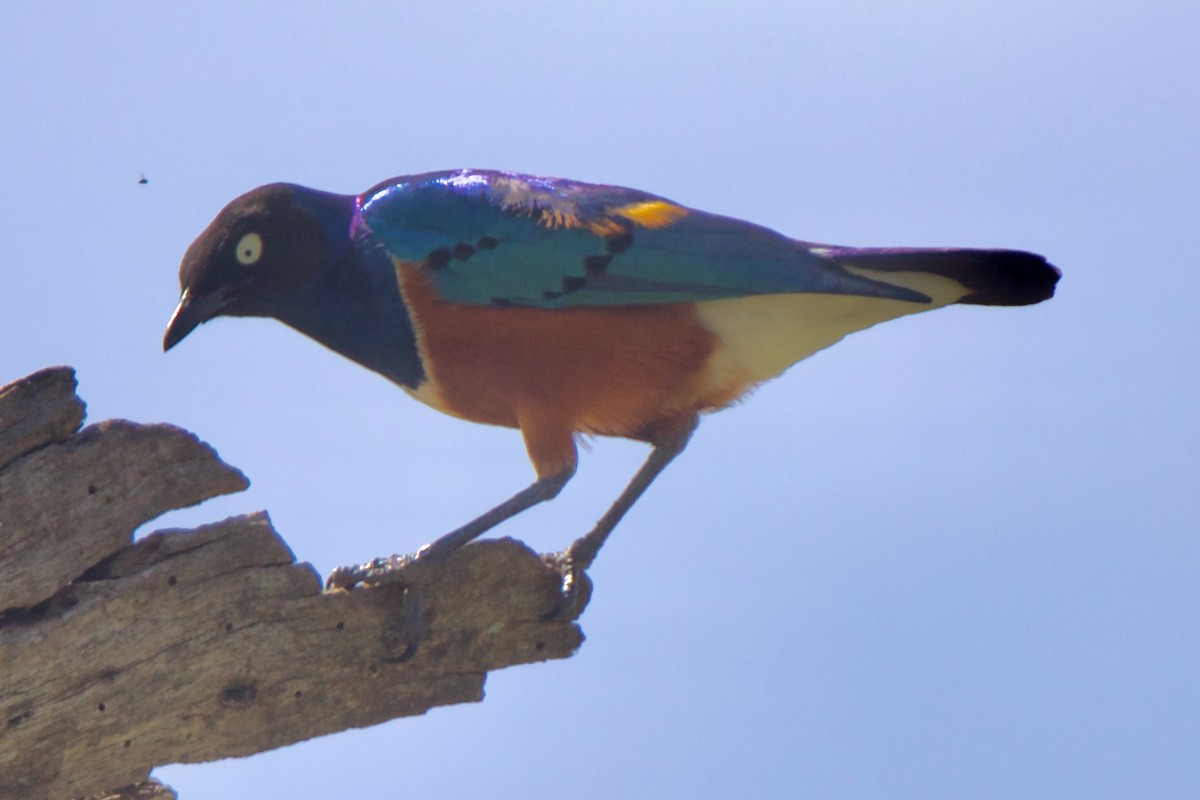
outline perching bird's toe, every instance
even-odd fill
[[[559,599],[554,608],[541,617],[543,622],[573,622],[580,617],[591,599],[593,584],[585,569],[576,562],[569,549],[559,553],[544,556],[545,561],[560,572],[561,579]]]

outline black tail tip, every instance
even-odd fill
[[[1030,305],[1052,298],[1062,273],[1041,255],[1020,250],[960,248],[873,248],[865,249],[845,248],[833,250],[832,256],[836,261],[882,272],[916,271],[942,276],[958,282],[967,291],[957,302],[968,304],[1004,306]]]
[[[979,251],[981,269],[972,272],[971,278],[962,282],[974,291],[958,302],[967,304],[1007,306],[1031,305],[1052,298],[1062,272],[1040,255],[1028,252],[1011,250],[995,250],[991,251]]]

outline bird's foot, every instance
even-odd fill
[[[327,591],[342,589],[349,590],[359,585],[378,587],[385,591],[398,593],[399,611],[383,633],[382,642],[385,653],[381,659],[390,663],[402,663],[412,658],[429,632],[424,615],[424,603],[420,586],[424,578],[428,576],[432,562],[443,560],[436,556],[423,556],[424,548],[419,553],[375,558],[363,564],[339,567],[332,571],[325,583]]]
[[[361,583],[373,585],[399,583],[410,585],[421,580],[429,574],[429,569],[444,562],[448,557],[498,524],[535,504],[554,497],[573,474],[573,467],[551,476],[539,479],[509,499],[458,528],[425,545],[416,554],[381,557],[360,565],[341,567],[332,572],[326,583],[327,589],[349,589]]]
[[[574,557],[570,548],[561,552],[543,556],[544,560],[560,573],[560,593],[558,602],[554,608],[542,617],[543,622],[572,622],[579,618],[590,600],[593,586],[589,577]]]
[[[409,586],[419,582],[436,562],[442,561],[445,554],[428,552],[431,546],[427,545],[414,554],[400,554],[384,557],[378,557],[362,564],[339,567],[332,571],[326,582],[326,589],[351,589],[360,584],[375,586],[394,584],[402,584]]]
[[[325,583],[326,590],[343,589],[351,589],[360,584],[374,585],[403,582],[403,565],[413,557],[406,555],[394,555],[389,557],[379,557],[362,564],[337,567],[330,574]]]

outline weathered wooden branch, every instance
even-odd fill
[[[424,576],[420,587],[389,586],[325,592],[313,567],[297,561],[261,511],[190,530],[161,530],[131,543],[133,529],[166,511],[246,488],[247,480],[194,436],[176,427],[110,420],[78,430],[84,416],[71,369],[55,367],[0,389],[0,798],[167,798],[174,793],[147,778],[153,766],[247,755],[323,734],[421,713],[434,706],[479,700],[488,670],[572,655],[583,640],[577,625],[541,619],[559,602],[559,571],[519,542],[507,539],[476,542]]]

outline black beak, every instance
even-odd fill
[[[185,289],[170,319],[163,338],[163,349],[165,353],[181,341],[200,324],[221,313],[228,301],[227,293],[218,291],[209,295],[197,297],[193,295],[189,289]]]

